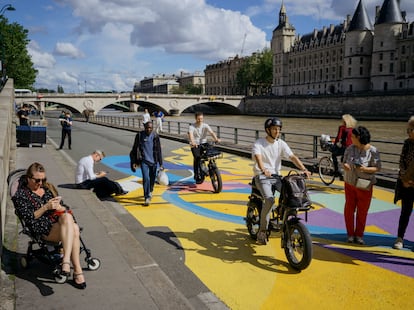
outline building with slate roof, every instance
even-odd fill
[[[273,54],[273,84],[272,91],[274,95],[287,95],[353,93],[358,92],[403,90],[414,89],[414,23],[406,22],[406,14],[400,10],[399,0],[384,0],[381,7],[377,6],[374,24],[370,19],[362,0],[359,1],[353,16],[348,16],[340,25],[331,25],[304,35],[296,35],[295,28],[289,21],[285,6],[283,2],[279,13],[279,23],[273,32],[271,47]]]

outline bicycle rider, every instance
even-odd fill
[[[286,142],[279,138],[282,127],[282,122],[279,118],[274,117],[266,119],[264,126],[267,135],[266,138],[260,138],[255,141],[252,150],[252,156],[255,163],[253,168],[255,183],[261,194],[264,199],[264,203],[260,217],[260,224],[259,231],[257,235],[257,242],[260,244],[267,244],[267,235],[266,233],[270,217],[270,212],[275,200],[272,190],[273,184],[280,193],[281,187],[281,180],[278,178],[270,178],[275,174],[280,175],[282,159],[288,159],[309,178],[311,174],[306,168],[302,162],[292,151]]]
[[[216,135],[208,124],[204,123],[204,118],[202,112],[195,112],[195,123],[189,126],[188,137],[189,135],[189,141],[194,159],[193,163],[194,177],[196,184],[201,184],[203,180],[201,168],[201,151],[200,145],[207,142],[207,135],[210,134],[213,138],[216,143],[220,142],[220,139]]]

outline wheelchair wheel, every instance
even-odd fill
[[[57,269],[53,272],[54,274],[55,282],[59,284],[64,284],[68,279],[69,278],[65,275],[63,275],[61,274],[59,269]]]
[[[89,270],[94,271],[98,269],[99,269],[101,264],[99,259],[95,258],[88,258],[86,259],[87,265]]]
[[[326,156],[320,159],[319,164],[319,175],[321,179],[324,184],[328,185],[332,184],[335,178],[335,171],[334,167],[333,162],[330,157]]]

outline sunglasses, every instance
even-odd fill
[[[30,179],[31,179],[36,183],[42,183],[46,181],[48,179],[44,178],[42,179],[30,177]]]
[[[406,132],[408,133],[406,134],[409,134],[414,131],[414,128],[407,128]]]

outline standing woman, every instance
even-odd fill
[[[71,261],[74,269],[73,276],[73,282],[75,287],[79,289],[86,289],[86,283],[84,279],[80,262],[80,238],[79,227],[74,221],[72,214],[65,207],[61,205],[61,198],[56,196],[55,188],[50,184],[46,182],[46,175],[44,167],[39,163],[33,163],[28,168],[25,175],[20,179],[21,185],[12,198],[18,216],[25,224],[29,226],[36,235],[41,236],[43,240],[54,242],[62,242],[64,255],[62,260],[61,269],[61,275],[70,276]]]
[[[338,132],[336,137],[334,141],[334,144],[332,148],[332,158],[334,165],[335,175],[342,177],[342,175],[339,170],[338,161],[337,157],[339,156],[343,157],[345,150],[348,146],[352,144],[352,138],[351,140],[352,133],[352,129],[356,126],[357,122],[353,116],[349,114],[342,115],[342,120],[341,124],[338,128]],[[341,158],[342,163],[343,158]]]
[[[413,207],[414,199],[414,116],[411,116],[408,122],[407,131],[408,137],[404,142],[401,154],[400,153],[399,170],[399,174],[394,199],[394,203],[401,199],[402,202],[398,228],[398,237],[394,244],[393,248],[398,249],[402,249],[404,236],[409,222]],[[414,246],[411,250],[414,251]]]
[[[369,131],[363,125],[353,129],[351,138],[353,144],[348,147],[345,151],[343,164],[345,173],[344,179],[345,185],[345,200],[344,215],[347,233],[347,242],[351,243],[354,242],[361,245],[364,244],[363,236],[366,224],[366,220],[372,197],[373,191],[373,186],[376,182],[375,173],[381,169],[381,165],[380,156],[377,148],[370,144],[371,137]]]

